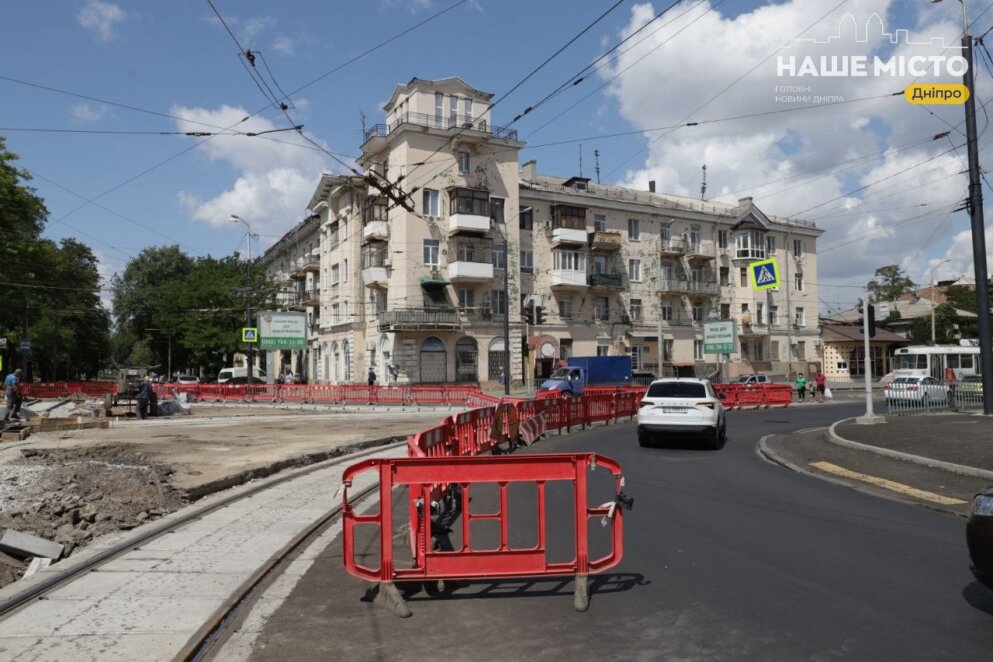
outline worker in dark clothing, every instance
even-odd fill
[[[149,404],[155,395],[152,387],[150,378],[146,377],[144,381],[139,385],[136,396],[138,415],[139,419],[143,420],[148,417]]]

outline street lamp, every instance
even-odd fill
[[[936,345],[935,303],[934,297],[935,293],[935,281],[934,274],[938,267],[951,261],[951,258],[946,258],[933,267],[930,272],[930,294],[929,299],[931,303],[931,344]]]
[[[246,272],[246,300],[245,327],[251,327],[251,281],[252,265],[251,242],[252,232],[250,224],[238,215],[231,214],[230,217],[231,222],[238,222],[244,224],[246,228],[246,237],[248,260]],[[252,384],[254,367],[254,346],[249,342],[247,353],[248,357],[247,374],[247,382],[249,386]]]

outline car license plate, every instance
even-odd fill
[[[661,410],[663,414],[681,414],[686,413],[687,410],[685,408],[677,407],[662,407]]]

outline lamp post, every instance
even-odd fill
[[[238,215],[231,214],[230,218],[231,222],[239,222],[245,225],[246,229],[246,237],[248,261],[246,272],[246,300],[245,327],[251,327],[251,285],[252,263],[251,242],[252,232],[250,224]],[[253,381],[254,363],[254,346],[249,342],[247,352],[248,359],[247,364],[247,383],[250,387]]]
[[[172,379],[171,360],[171,335],[167,335],[168,348],[167,351],[167,379]],[[161,333],[164,331],[160,328],[146,328],[145,331],[157,331]]]
[[[938,267],[946,263],[951,261],[951,258],[946,258],[933,267],[930,272],[930,282],[931,286],[929,299],[931,303],[931,343],[932,345],[936,344],[936,333],[935,310],[934,292],[935,288],[935,279],[934,274]]]

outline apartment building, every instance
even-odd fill
[[[512,381],[540,379],[569,356],[630,355],[634,368],[669,374],[709,374],[716,369],[717,356],[703,354],[703,323],[710,319],[736,319],[740,336],[738,351],[730,356],[730,376],[757,371],[779,374],[811,369],[820,363],[816,274],[816,241],[822,231],[810,223],[765,215],[749,197],[735,205],[712,202],[592,183],[588,178],[539,175],[534,160],[518,167],[521,143],[515,130],[493,125],[489,106],[492,96],[455,77],[433,81],[416,78],[396,88],[384,107],[386,122],[367,129],[359,165],[380,182],[398,182],[411,196],[413,211],[392,202],[362,176],[324,174],[308,206],[318,225],[320,293],[309,301],[317,327],[309,372],[322,382],[364,381],[370,366],[381,383],[428,383],[501,380],[505,353],[510,351]],[[784,284],[776,291],[754,292],[747,279],[747,264],[773,256],[778,260]],[[528,304],[542,309],[542,324],[529,326],[521,311]],[[504,316],[509,316],[510,344],[504,343]]]
[[[270,357],[263,353],[257,353],[255,364],[272,377],[289,371],[309,381],[321,379],[316,370],[320,348],[320,302],[325,288],[320,273],[322,244],[320,236],[321,229],[319,213],[313,213],[297,224],[266,251],[255,266],[264,270],[274,281],[277,289],[276,300],[278,309],[303,312],[307,314],[308,348],[304,350],[287,350],[271,353]]]

